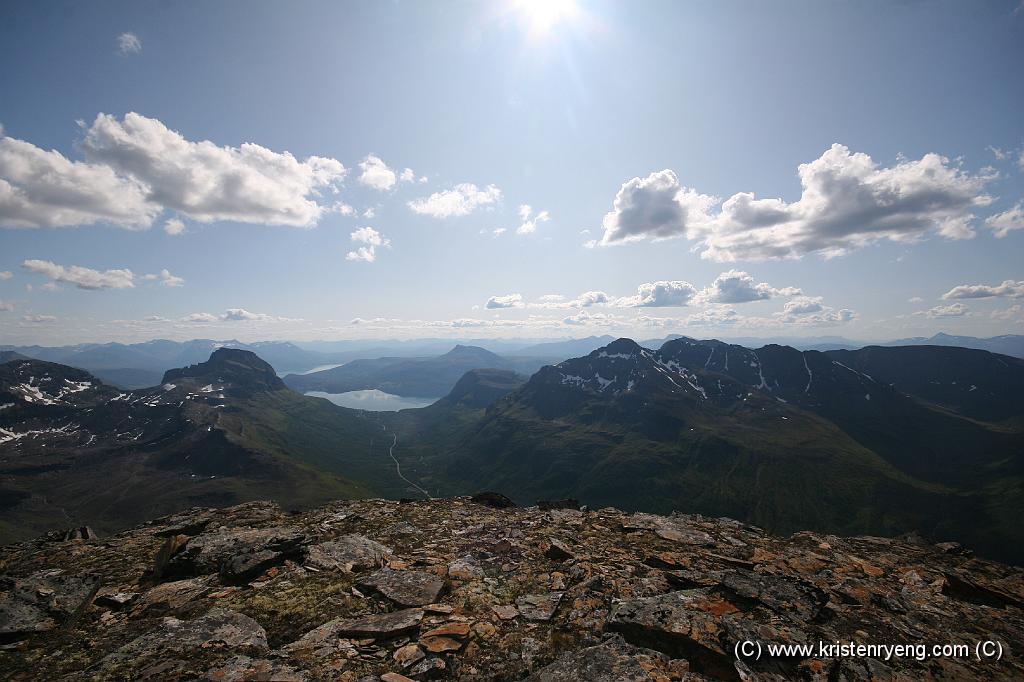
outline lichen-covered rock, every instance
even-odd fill
[[[99,579],[96,575],[71,575],[60,569],[50,569],[37,572],[24,578],[0,577],[0,635],[12,637],[51,630],[66,624],[82,610],[98,591]]]
[[[403,503],[381,500],[344,501],[300,513],[286,513],[266,502],[184,512],[99,541],[31,542],[0,548],[0,610],[0,624],[39,624],[0,636],[0,671],[10,680],[324,680],[350,682],[390,680],[647,680],[663,682],[735,681],[1024,680],[1024,572],[949,545],[933,546],[918,538],[843,537],[803,532],[782,538],[735,521],[690,515],[627,514],[616,510],[492,508],[463,497]],[[849,657],[809,654],[735,661],[735,645],[743,640],[789,644],[831,642],[932,644],[990,640],[1003,646],[1002,660],[980,662],[969,657]],[[154,558],[169,539],[180,538],[168,562],[189,575],[153,575]],[[95,600],[77,576],[98,576]],[[558,539],[574,557],[549,549]]]
[[[444,587],[445,581],[432,574],[416,570],[394,570],[387,568],[359,579],[358,586],[375,590],[398,605],[408,607],[422,606],[434,603]]]
[[[246,579],[259,569],[299,555],[304,537],[296,528],[277,526],[268,528],[220,528],[189,539],[186,545],[168,561],[163,571],[163,576],[193,576],[224,572],[229,579]]]
[[[357,534],[347,534],[332,540],[307,547],[305,564],[318,569],[333,570],[361,571],[381,566],[394,552],[387,546]]]

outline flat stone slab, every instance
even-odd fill
[[[282,561],[299,553],[304,537],[297,529],[290,527],[272,527],[268,528],[225,528],[207,532],[188,540],[187,545],[168,561],[163,573],[172,577],[182,577],[211,574],[226,570],[229,577],[242,579],[259,564],[265,565],[268,558]],[[244,559],[247,554],[256,558]]]
[[[187,661],[194,652],[212,647],[264,652],[268,649],[266,632],[254,619],[233,610],[215,607],[202,617],[190,620],[182,620],[172,617],[163,618],[157,628],[132,640],[101,660],[97,674],[100,679],[107,679],[116,671],[118,677],[134,678],[127,673],[135,667],[152,665],[152,661],[168,661],[167,679],[176,678],[170,673],[181,661]]]
[[[667,658],[651,651],[644,651],[620,641],[611,641],[599,645],[578,650],[561,656],[552,663],[538,670],[528,677],[522,682],[650,682],[654,677],[653,672],[660,669],[663,673],[669,664]],[[669,679],[665,676],[660,679]]]
[[[375,590],[398,605],[408,607],[429,605],[434,603],[445,585],[445,581],[433,574],[415,570],[393,570],[385,568],[357,581],[359,586]]]
[[[281,682],[306,682],[309,678],[305,673],[278,661],[260,658],[255,659],[244,655],[238,655],[229,659],[222,664],[207,671],[204,679],[213,682],[262,682],[266,681]]]
[[[350,570],[357,571],[380,567],[393,553],[393,549],[359,534],[348,534],[336,539],[308,547],[306,551],[305,565],[324,570]]]
[[[722,644],[726,621],[731,623],[739,612],[736,606],[705,588],[699,588],[622,601],[614,605],[605,626],[605,630],[620,633],[627,642],[655,649],[675,658],[684,658],[694,663],[701,671],[727,679],[735,679],[731,652],[726,652]]]
[[[395,637],[417,629],[420,625],[424,613],[422,609],[412,608],[388,613],[373,614],[361,617],[348,619],[334,619],[308,632],[302,638],[284,647],[288,651],[316,650],[330,644],[340,638],[360,638],[385,639]]]
[[[529,620],[540,621],[549,621],[557,610],[563,596],[564,592],[553,592],[548,594],[536,595],[527,595],[517,598],[516,605],[520,614],[525,618]]]
[[[37,572],[26,578],[0,578],[0,635],[18,635],[53,630],[75,617],[92,599],[99,587],[99,578],[91,575],[76,576],[65,574],[60,568]]]

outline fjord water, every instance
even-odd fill
[[[339,406],[370,411],[396,411],[404,409],[425,407],[435,402],[440,398],[429,398],[405,397],[391,394],[375,389],[366,390],[350,391],[342,393],[330,393],[319,391],[311,391],[304,394],[308,396],[324,398]]]

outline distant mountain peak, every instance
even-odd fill
[[[195,381],[222,384],[236,393],[243,392],[284,390],[286,386],[271,366],[251,351],[222,347],[213,351],[208,361],[178,369],[168,370],[162,380],[162,384],[172,384],[191,379]]]

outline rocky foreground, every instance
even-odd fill
[[[578,510],[567,504],[512,509],[500,495],[465,498],[403,503],[379,500],[341,502],[304,513],[285,513],[272,503],[252,503],[225,509],[198,509],[168,517],[105,539],[80,529],[0,549],[0,671],[10,680],[378,680],[398,682],[408,679],[511,680],[833,680],[1024,679],[1024,570],[974,558],[958,545],[867,537],[842,538],[805,532],[783,539],[733,520]],[[736,644],[745,640],[762,643],[968,644],[968,656],[835,657],[800,654],[737,661]],[[975,645],[984,640],[1002,645],[1001,661],[977,660]]]

